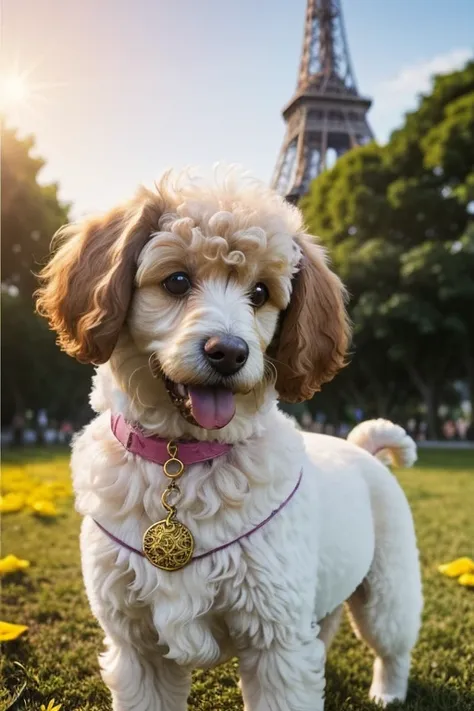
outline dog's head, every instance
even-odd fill
[[[42,286],[38,293],[37,309],[57,332],[62,349],[82,362],[98,364],[109,361],[120,340],[126,344],[127,357],[143,362],[168,391],[170,401],[187,421],[206,429],[220,429],[229,423],[235,412],[235,397],[247,394],[253,398],[274,382],[281,399],[295,403],[309,398],[342,367],[347,345],[348,331],[342,283],[327,265],[324,250],[303,233],[300,212],[261,184],[227,181],[222,187],[206,188],[192,182],[182,183],[165,178],[154,192],[142,189],[132,201],[99,218],[67,226],[58,234],[55,254],[42,273]],[[122,388],[132,387],[131,379],[124,378]]]

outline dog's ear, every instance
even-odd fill
[[[277,370],[276,388],[282,401],[294,403],[308,400],[343,367],[349,339],[349,324],[345,307],[345,290],[340,280],[327,266],[325,252],[323,248],[311,242],[308,236],[295,238],[302,253],[298,271],[294,279],[290,304],[282,315],[278,335],[271,354]]]
[[[157,197],[144,190],[135,201],[115,209],[101,217],[95,217],[81,223],[68,225],[61,229],[54,238],[57,248],[52,258],[40,274],[41,286],[37,293],[37,312],[47,318],[51,327],[58,335],[58,344],[70,355],[82,362],[97,364],[104,363],[110,358],[125,320],[132,295],[138,255],[158,225],[160,213]]]

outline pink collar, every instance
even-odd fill
[[[146,436],[126,421],[122,414],[111,414],[111,428],[114,435],[127,451],[155,463],[162,465],[168,460],[170,456],[167,450],[168,441],[157,436]],[[179,458],[186,466],[215,459],[229,452],[233,448],[230,444],[215,442],[187,441],[178,441],[179,447]]]
[[[171,458],[168,450],[169,440],[165,440],[155,436],[146,437],[137,429],[127,422],[121,414],[111,415],[111,428],[114,435],[127,451],[160,465],[164,465]],[[201,442],[197,441],[187,442],[179,441],[179,461],[186,466],[214,459],[224,455],[231,450],[232,445],[215,442]],[[299,488],[304,470],[301,470],[295,486],[286,499],[261,522],[250,530],[235,538],[213,549],[192,557],[189,562],[204,558],[214,553],[225,549],[243,539],[248,537],[261,528],[283,509],[291,500]],[[134,553],[146,558],[144,552],[129,545],[112,534],[98,521],[93,519],[98,527],[114,542]]]

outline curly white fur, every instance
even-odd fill
[[[336,628],[342,605],[347,602],[356,633],[367,642],[376,655],[371,697],[383,704],[406,695],[410,656],[419,629],[422,600],[416,540],[409,506],[397,481],[376,456],[381,449],[389,450],[397,461],[407,465],[414,459],[415,446],[402,429],[384,421],[359,424],[347,441],[298,431],[293,422],[276,408],[277,394],[264,375],[264,352],[276,331],[278,311],[287,305],[297,256],[291,235],[302,228],[300,214],[263,189],[249,186],[243,196],[245,211],[230,190],[220,197],[195,188],[161,219],[159,230],[140,254],[135,292],[128,319],[109,363],[98,367],[91,401],[98,415],[75,441],[72,462],[77,509],[84,517],[81,539],[84,579],[91,607],[105,632],[106,650],[101,657],[103,677],[112,692],[114,711],[185,711],[192,668],[213,666],[235,655],[239,658],[243,698],[248,711],[322,711],[324,704],[324,669],[326,652]],[[210,463],[193,465],[182,479],[179,518],[194,534],[198,553],[211,550],[254,528],[287,498],[303,468],[302,484],[286,507],[253,535],[173,573],[160,570],[112,540],[93,522],[95,518],[114,536],[138,549],[145,528],[163,517],[161,498],[166,482],[160,467],[126,452],[110,431],[110,410],[166,437],[216,438],[234,444],[230,453]],[[207,432],[186,423],[172,406],[160,381],[153,380],[148,365],[149,353],[157,353],[163,365],[179,375],[200,374],[195,345],[202,336],[225,328],[247,339],[252,353],[242,375],[235,418],[221,432]],[[182,257],[203,278],[198,294],[185,310],[160,291],[159,280]],[[281,304],[254,314],[247,301],[248,286],[262,271],[271,279]],[[202,246],[203,234],[210,228],[229,242]],[[241,281],[229,282],[228,269],[236,270]]]
[[[416,444],[402,427],[382,418],[365,421],[356,426],[347,436],[349,441],[365,449],[382,461],[401,467],[410,467],[416,462],[417,456]]]

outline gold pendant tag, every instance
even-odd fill
[[[153,524],[148,528],[143,537],[143,551],[148,560],[156,567],[168,571],[174,571],[183,568],[191,559],[194,549],[194,539],[189,529],[178,521],[172,518],[167,518]]]
[[[163,467],[164,474],[172,481],[162,494],[162,505],[169,514],[166,518],[153,524],[148,528],[143,537],[143,552],[149,562],[158,568],[168,571],[173,571],[181,569],[191,560],[194,549],[194,539],[192,534],[186,526],[176,520],[176,502],[180,495],[180,490],[175,481],[184,473],[184,463],[177,458],[177,445],[173,442],[169,442],[167,448],[170,459],[166,461]],[[174,499],[174,504],[167,501],[171,495]]]

